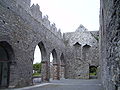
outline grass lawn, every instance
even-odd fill
[[[33,73],[33,76],[41,76],[41,74],[39,73]]]

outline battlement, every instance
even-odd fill
[[[40,22],[42,22],[42,11],[41,13],[40,8],[38,4],[34,5],[34,3],[30,8],[30,13],[32,17],[33,17]]]
[[[42,21],[43,25],[47,27],[50,31],[51,28],[50,27],[50,21],[48,19],[48,15],[44,16],[43,15]]]
[[[40,11],[40,7],[37,3],[36,5],[34,4],[31,6],[30,7],[31,1],[32,0],[16,0],[16,5],[18,6],[19,5],[25,10],[35,19],[42,24],[49,30],[53,33],[60,38],[62,38],[62,35],[61,30],[58,30],[54,22],[52,25],[48,18],[48,15],[42,17],[42,12]]]
[[[34,3],[31,7],[31,0],[0,0],[0,4],[1,3],[8,7],[9,8],[14,9],[16,12],[18,9],[19,8],[23,8],[19,10],[21,11],[19,12],[25,13],[23,12],[25,11],[26,12],[37,21],[41,23],[43,25],[51,32],[59,38],[62,39],[63,38],[62,35],[61,30],[57,29],[56,25],[54,24],[56,23],[51,23],[48,18],[48,15],[44,16],[43,17],[41,10],[40,12],[40,7],[37,3],[36,6]],[[22,12],[23,9],[24,11]]]
[[[16,4],[19,5],[25,9],[25,10],[29,12],[30,8],[31,0],[16,0]]]

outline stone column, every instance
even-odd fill
[[[53,64],[53,80],[60,80],[59,71],[59,64]]]
[[[48,61],[42,61],[41,64],[42,65],[41,72],[41,81],[44,82],[49,82],[49,65]]]
[[[10,62],[9,65],[10,63],[9,67],[10,65],[9,70],[10,70],[9,73],[9,86],[7,87],[11,88],[15,88],[18,83],[18,79],[17,81],[18,76],[16,70],[14,69],[18,67],[15,67],[16,65],[15,66],[16,62]]]

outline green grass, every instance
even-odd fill
[[[94,73],[90,73],[90,75],[94,75],[95,76],[96,75],[95,71]]]
[[[33,76],[41,76],[41,74],[39,73],[33,73]]]

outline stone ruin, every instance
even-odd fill
[[[100,31],[88,31],[82,24],[77,28],[75,32],[70,32],[62,34],[60,29],[57,29],[55,23],[51,24],[49,20],[47,15],[42,17],[42,12],[40,11],[40,7],[38,4],[30,6],[30,0],[0,0],[0,75],[1,73],[0,80],[0,87],[7,87],[11,88],[28,86],[33,84],[32,79],[33,67],[34,55],[35,47],[38,45],[41,51],[42,59],[41,64],[42,62],[42,72],[41,74],[42,82],[49,82],[50,78],[56,79],[58,80],[62,78],[69,79],[91,79],[90,70],[93,67],[97,69],[95,78],[100,79],[104,86],[105,90],[119,90],[119,66],[120,56],[119,58],[120,34],[120,22],[119,24],[120,18],[120,0],[101,0],[100,15]],[[51,68],[50,60],[50,56],[51,52],[53,56],[53,63]]]

